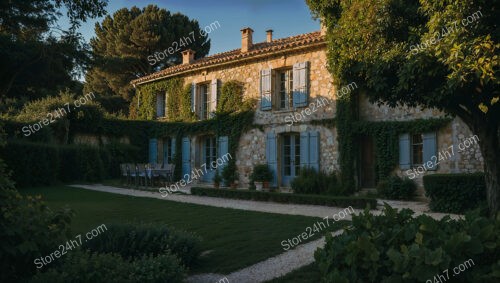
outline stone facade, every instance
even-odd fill
[[[339,155],[336,128],[310,122],[314,120],[333,119],[336,113],[334,85],[331,76],[326,67],[326,44],[305,48],[279,52],[272,52],[267,55],[241,61],[235,60],[234,63],[219,65],[215,64],[185,72],[177,76],[182,77],[186,83],[203,84],[209,84],[214,80],[219,80],[220,84],[234,79],[244,84],[244,99],[253,98],[260,102],[261,96],[261,70],[268,69],[278,70],[292,67],[295,63],[308,62],[309,67],[308,74],[308,106],[287,111],[273,109],[264,112],[258,106],[255,114],[254,123],[263,127],[253,129],[243,134],[239,142],[239,148],[236,155],[236,163],[239,176],[239,184],[242,188],[248,186],[250,175],[255,165],[266,163],[266,133],[273,133],[277,135],[279,148],[281,148],[281,136],[288,133],[300,134],[309,131],[319,132],[319,169],[326,172],[339,171],[338,159]],[[434,109],[423,110],[418,108],[401,107],[394,109],[384,105],[379,106],[371,103],[362,95],[359,102],[360,118],[369,121],[404,121],[421,118],[427,118],[444,117],[443,113]],[[423,195],[422,186],[422,176],[426,174],[468,172],[474,172],[482,170],[482,158],[477,143],[462,151],[456,150],[450,158],[441,162],[436,171],[427,172],[418,176],[415,180],[420,186],[420,194]],[[437,148],[439,152],[448,148],[452,145],[456,146],[473,135],[459,118],[455,118],[450,124],[438,131],[437,136]],[[190,155],[191,169],[201,165],[203,150],[200,145],[200,137],[193,136],[191,140],[191,150]],[[278,151],[278,175],[282,172],[282,156]],[[396,168],[393,173],[403,176],[408,176],[407,171]]]

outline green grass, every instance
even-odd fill
[[[283,215],[204,206],[149,198],[127,196],[62,186],[24,189],[19,190],[23,193],[32,195],[40,194],[52,209],[68,206],[76,212],[72,222],[72,230],[75,235],[87,232],[101,224],[124,222],[143,222],[164,223],[176,228],[196,233],[203,238],[202,249],[213,251],[200,260],[200,264],[191,271],[191,273],[202,273],[209,272],[225,274],[251,265],[283,252],[281,241],[294,237],[305,231],[306,227],[311,226],[321,218],[301,216]],[[340,224],[329,226],[329,231],[334,231]],[[322,235],[318,234],[309,240],[315,239]],[[327,231],[323,229],[322,234]]]
[[[286,275],[267,282],[265,283],[300,283],[321,282],[321,274],[318,268],[315,263],[308,265],[294,271]]]

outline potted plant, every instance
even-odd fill
[[[214,179],[213,177],[214,186],[217,190],[220,186],[220,184],[222,180],[222,177],[220,176],[218,171],[216,171],[215,174]]]
[[[269,182],[272,180],[273,176],[272,172],[266,164],[259,164],[255,166],[254,167],[252,174],[250,178],[254,183],[257,190],[260,190],[269,188]]]
[[[236,166],[234,162],[230,162],[227,166],[224,167],[221,173],[223,179],[226,186],[230,186],[232,188],[236,188],[237,186],[238,175]]]

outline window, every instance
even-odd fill
[[[166,99],[166,93],[157,93],[156,98],[156,107],[157,105],[156,112],[156,117],[159,118],[165,117]]]
[[[209,85],[207,84],[202,84],[198,86],[199,88],[199,95],[200,107],[199,116],[201,120],[204,120],[209,118],[210,108],[211,107],[210,102]]]
[[[293,72],[291,68],[286,70],[278,71],[276,73],[277,83],[276,88],[278,107],[281,110],[285,110],[293,108]]]
[[[215,162],[217,158],[216,151],[216,138],[214,137],[206,137],[204,143],[204,160],[207,167],[217,163],[215,163]],[[216,168],[212,168],[210,169],[214,169]]]
[[[418,166],[423,164],[423,138],[422,134],[413,134],[411,137],[411,162],[412,166]]]
[[[164,153],[163,159],[163,163],[166,164],[172,164],[173,162],[173,142],[171,138],[167,138],[163,140],[163,155]]]

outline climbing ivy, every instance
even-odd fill
[[[375,144],[375,150],[376,162],[375,166],[376,174],[376,181],[381,181],[386,179],[397,165],[399,157],[399,135],[403,133],[418,133],[435,131],[446,125],[450,122],[451,118],[424,119],[420,119],[409,121],[361,121],[356,114],[358,110],[357,99],[353,94],[349,94],[342,97],[338,98],[336,106],[337,112],[335,123],[337,127],[339,154],[340,178],[342,186],[346,189],[352,192],[358,190],[355,184],[356,168],[356,162],[360,148],[357,137],[366,136],[372,137]]]
[[[166,102],[167,108],[167,121],[193,121],[195,117],[191,110],[191,84],[184,85],[183,79],[179,78],[174,78],[166,80],[161,80],[138,86],[137,90],[137,94],[132,103],[130,109],[131,115],[138,119],[147,120],[153,120],[156,116],[157,93],[167,93],[167,98]]]

